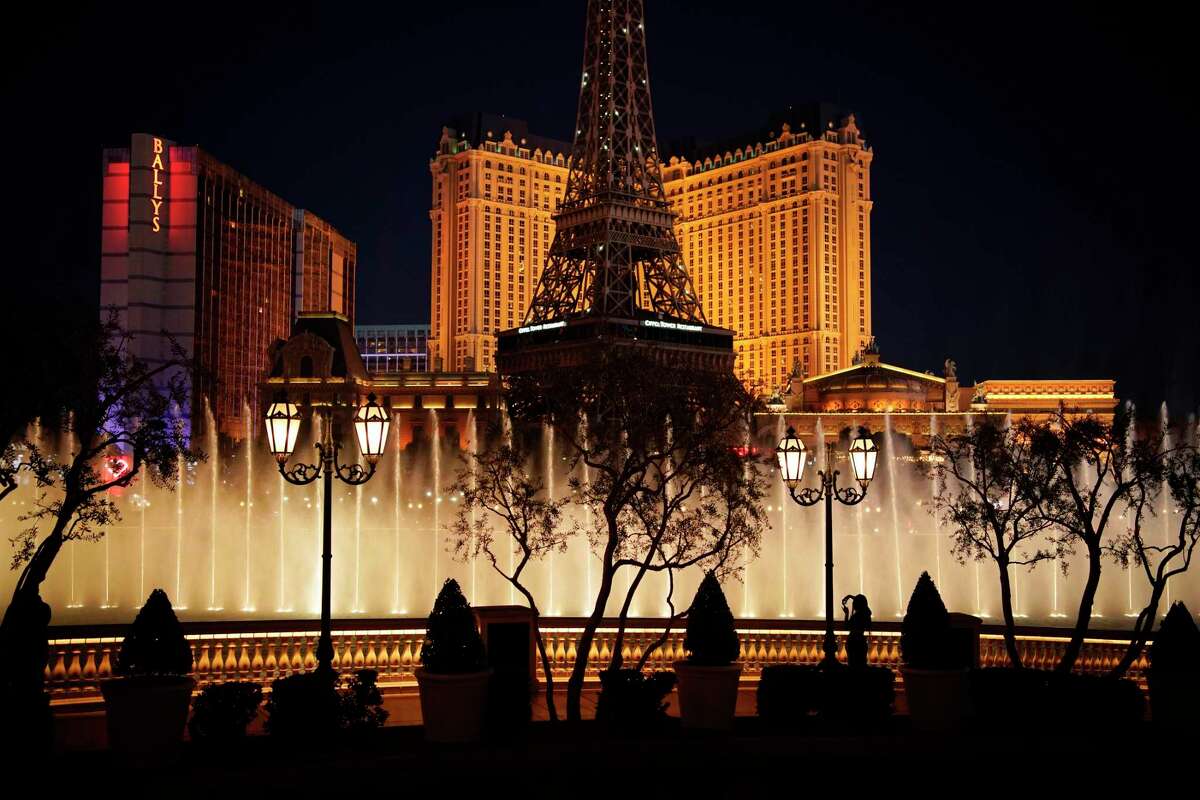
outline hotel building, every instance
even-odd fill
[[[249,425],[256,425],[260,382],[267,368],[269,345],[290,335],[293,321],[301,311],[334,313],[353,321],[356,245],[314,214],[293,206],[195,146],[184,146],[152,134],[133,134],[129,148],[105,149],[102,156],[101,314],[116,310],[120,324],[133,336],[133,353],[151,364],[170,358],[172,339],[195,361],[192,417],[202,421],[206,399],[220,434],[241,439]]]
[[[810,376],[845,368],[871,339],[870,172],[872,152],[861,137],[854,118],[821,104],[774,115],[765,129],[707,147],[689,142],[664,147],[671,154],[663,166],[664,189],[677,216],[676,230],[687,266],[709,323],[735,330],[736,371],[749,385],[770,394],[784,386],[796,363]],[[570,145],[531,135],[523,121],[478,114],[444,127],[432,167],[432,280],[430,353],[434,366],[453,371],[494,370],[495,333],[521,324],[554,235],[553,215],[566,185]]]
[[[429,325],[407,325],[357,325],[354,329],[355,342],[368,374],[388,374],[404,372],[429,372],[428,351]]]

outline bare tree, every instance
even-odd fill
[[[1087,555],[1087,571],[1070,640],[1056,669],[1060,672],[1071,672],[1077,660],[1088,630],[1101,575],[1103,557],[1112,552],[1114,519],[1120,524],[1120,510],[1139,494],[1147,483],[1160,480],[1159,444],[1143,439],[1135,439],[1130,435],[1132,420],[1128,407],[1120,407],[1109,424],[1093,416],[1072,416],[1060,411],[1046,428],[1051,434],[1045,442],[1055,465],[1053,484],[1040,499],[1038,513],[1057,528],[1059,546],[1067,553],[1082,545]]]
[[[673,598],[676,572],[692,567],[714,574],[721,580],[742,575],[748,555],[757,556],[766,522],[761,501],[768,488],[765,465],[732,444],[707,450],[705,457],[696,461],[694,470],[680,470],[672,461],[667,474],[654,475],[653,484],[635,497],[624,517],[625,535],[616,569],[635,569],[621,607],[609,669],[622,668],[624,639],[631,605],[643,579],[650,574],[667,574],[668,586],[666,601],[670,610],[666,626],[656,641],[645,649],[636,667],[640,670],[655,650],[665,643],[675,622],[687,615],[687,609],[676,612]]]
[[[592,644],[612,593],[616,572],[625,565],[645,563],[653,540],[643,538],[640,548],[633,545],[637,504],[647,503],[663,488],[665,476],[677,481],[699,470],[722,448],[729,448],[744,431],[753,400],[733,374],[699,373],[662,351],[634,346],[609,346],[581,364],[508,377],[506,391],[510,412],[516,424],[548,423],[571,455],[572,470],[587,468],[588,480],[576,479],[572,484],[577,500],[593,510],[594,526],[586,533],[599,562],[600,576],[592,608],[576,646],[577,654],[567,686],[567,717],[573,721],[580,719],[582,690]]]
[[[1194,445],[1163,453],[1163,477],[1167,491],[1162,490],[1163,484],[1148,479],[1132,487],[1129,512],[1130,524],[1128,531],[1112,545],[1111,552],[1116,561],[1126,568],[1139,568],[1150,587],[1150,594],[1146,604],[1137,616],[1128,649],[1111,673],[1115,677],[1123,676],[1141,653],[1156,621],[1158,609],[1171,577],[1188,571],[1200,536],[1200,451]],[[1148,538],[1146,527],[1149,521],[1157,518],[1153,507],[1169,500],[1175,509],[1162,508],[1174,535],[1162,544],[1152,544]]]
[[[461,494],[463,501],[455,518],[449,527],[452,534],[456,557],[464,560],[481,557],[523,597],[532,612],[536,644],[546,681],[545,690],[548,713],[551,721],[557,721],[552,668],[540,629],[540,612],[533,594],[523,582],[523,573],[528,565],[549,553],[564,550],[573,531],[561,524],[562,508],[570,499],[551,500],[541,479],[533,477],[528,470],[529,454],[525,448],[509,440],[466,458],[470,461],[458,474],[450,491]],[[515,560],[502,559],[510,566],[502,566],[498,553],[513,553]]]
[[[992,560],[998,572],[1006,649],[1011,663],[1016,668],[1023,667],[1016,641],[1010,569],[1033,568],[1040,562],[1062,555],[1048,531],[1054,523],[1038,510],[1047,503],[1046,493],[1055,487],[1055,465],[1048,427],[1025,420],[1012,427],[989,417],[960,434],[936,436],[932,443],[938,489],[931,511],[951,527],[954,557],[962,564],[972,561]]]
[[[53,426],[74,439],[74,451],[63,460],[40,451],[36,442],[22,439],[15,444],[26,454],[37,481],[33,509],[18,518],[29,524],[9,539],[13,546],[12,569],[21,569],[11,601],[0,624],[0,662],[6,691],[20,692],[41,691],[50,609],[40,598],[40,588],[63,545],[70,540],[96,541],[104,536],[106,528],[121,517],[108,491],[129,485],[143,473],[159,486],[174,487],[180,460],[198,460],[205,456],[190,448],[185,421],[179,410],[187,407],[188,360],[177,345],[172,358],[151,367],[128,352],[130,339],[111,318],[106,322],[80,332],[90,348],[90,357],[78,360],[79,373],[69,376],[69,391],[63,391]]]

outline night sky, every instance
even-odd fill
[[[886,361],[939,372],[945,356],[956,358],[962,380],[1017,377],[1116,377],[1119,391],[1146,413],[1166,398],[1176,414],[1200,405],[1196,259],[1193,254],[1197,111],[1191,31],[1167,5],[964,4],[883,8],[861,3],[711,3],[647,0],[651,82],[660,142],[686,136],[713,140],[760,128],[771,110],[819,99],[853,110],[874,153],[873,182],[874,329]],[[443,124],[457,113],[481,110],[527,119],[534,133],[566,139],[572,129],[582,54],[584,1],[538,3],[321,4],[292,8],[255,3],[104,4],[82,12],[43,2],[23,26],[12,20],[3,47],[6,263],[16,285],[3,302],[46,311],[48,323],[93,311],[98,299],[100,150],[127,144],[133,130],[199,145],[291,202],[323,216],[359,244],[358,322],[428,321],[430,158]]]

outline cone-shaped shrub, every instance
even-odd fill
[[[120,675],[135,676],[160,675],[188,675],[192,669],[192,653],[166,593],[161,589],[154,589],[138,613],[125,638],[118,654],[115,672]]]
[[[1158,674],[1171,673],[1193,673],[1200,670],[1200,632],[1189,611],[1183,602],[1177,601],[1171,607],[1162,622],[1150,650],[1151,671]]]
[[[908,666],[917,669],[951,669],[955,667],[953,656],[953,642],[948,612],[933,581],[926,571],[919,578],[910,599],[901,629],[901,650],[904,663]]]
[[[446,579],[429,617],[427,632],[421,651],[422,667],[429,672],[443,674],[478,672],[486,668],[484,644],[477,628],[473,613],[457,582],[453,579]]]
[[[718,580],[710,571],[699,586],[688,614],[684,645],[690,663],[703,666],[726,666],[736,660],[739,654],[739,642],[734,625],[734,619]]]

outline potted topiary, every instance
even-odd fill
[[[421,651],[421,667],[415,670],[418,683],[424,728],[426,739],[437,742],[458,742],[477,741],[481,736],[486,707],[488,683],[492,672],[487,666],[484,645],[471,609],[456,580],[446,579],[429,617],[427,632]]]
[[[172,755],[179,745],[187,719],[194,682],[189,675],[192,668],[192,653],[165,592],[156,588],[138,613],[121,646],[114,669],[115,677],[100,683],[105,703],[109,744],[112,749],[135,759],[160,759]]]
[[[256,718],[262,699],[262,687],[256,682],[233,681],[219,684],[210,684],[204,687],[193,703],[192,716],[187,725],[190,738],[194,741],[217,747],[233,744],[243,739],[248,725]]]
[[[970,712],[970,701],[967,665],[956,657],[955,641],[947,610],[934,583],[928,574],[923,572],[917,582],[902,623],[901,633],[902,673],[909,713],[914,729],[928,731],[947,731],[960,727]]]
[[[727,730],[732,727],[736,705],[741,666],[735,663],[739,653],[739,644],[732,614],[720,585],[714,574],[709,572],[702,581],[688,613],[684,647],[688,654],[687,660],[675,662],[674,667],[677,676],[681,718],[683,727],[714,730]]]
[[[1175,602],[1166,614],[1150,649],[1150,665],[1148,679],[1152,718],[1156,724],[1175,726],[1194,723],[1200,716],[1200,630],[1183,602]]]

